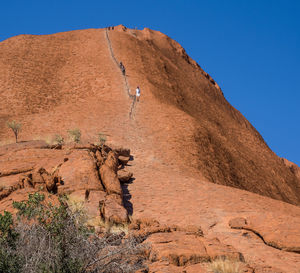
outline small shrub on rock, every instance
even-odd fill
[[[68,131],[68,132],[70,136],[74,142],[79,143],[81,138],[81,131],[77,128],[73,129]]]
[[[105,134],[100,132],[98,135],[99,142],[102,147],[105,143],[107,139],[107,138]]]
[[[14,120],[9,122],[7,122],[7,127],[11,129],[13,132],[15,136],[16,142],[17,144],[19,132],[21,131],[22,124],[17,122]]]
[[[53,137],[55,138],[53,139],[56,144],[59,145],[63,145],[64,143],[64,139],[61,135],[57,134]]]

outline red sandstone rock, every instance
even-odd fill
[[[284,163],[299,180],[300,178],[300,167],[298,166],[294,163],[284,158],[282,158],[282,159]]]
[[[126,183],[127,182],[132,178],[133,174],[133,173],[128,171],[124,169],[122,169],[117,172],[119,181],[122,183]]]
[[[49,146],[45,141],[41,140],[30,140],[32,141],[27,141],[10,144],[6,145],[0,146],[0,156],[8,152],[14,153],[20,150],[31,149],[44,149],[49,148]]]
[[[62,180],[62,184],[58,186],[58,193],[69,193],[76,190],[80,190],[84,189],[91,190],[98,190],[102,191],[104,190],[99,180],[98,173],[93,157],[90,155],[88,151],[80,150],[74,150],[69,156],[69,160],[66,162],[59,168],[58,173]]]
[[[111,152],[109,152],[108,156],[104,164],[101,166],[100,171],[101,178],[102,182],[103,183],[108,194],[112,194],[113,193],[117,194],[122,195],[122,191],[119,180],[118,179],[117,172],[118,162],[115,153]]]
[[[126,165],[130,159],[130,157],[120,156],[118,158],[120,163],[123,165]]]
[[[106,200],[110,202],[115,202],[119,205],[121,205],[119,206],[123,205],[123,201],[121,196],[118,194],[110,194],[106,195]]]
[[[59,193],[70,193],[75,192],[80,194],[88,211],[89,219],[97,219],[98,226],[100,222],[100,213],[99,202],[104,200],[105,193],[100,181],[93,154],[86,150],[57,150],[48,148],[44,146],[40,149],[39,142],[37,147],[27,144],[22,150],[17,144],[18,150],[14,144],[11,150],[6,149],[4,154],[0,158],[2,172],[5,176],[0,177],[0,211],[7,210],[12,211],[12,202],[19,200],[26,200],[29,192],[40,191],[49,191],[56,194],[56,188]],[[90,199],[85,202],[85,193],[88,192]],[[96,190],[98,192],[95,196]]]
[[[46,187],[49,192],[52,192],[56,187],[56,182],[58,182],[61,180],[58,176],[53,174],[49,174],[44,168],[40,168],[37,172],[38,174],[32,176],[32,180],[34,185],[37,184],[45,183]],[[39,173],[40,177],[38,175]],[[38,180],[35,180],[36,179]]]
[[[168,260],[172,264],[179,266],[183,266],[189,264],[196,264],[202,262],[207,262],[213,260],[218,257],[225,257],[229,258],[243,261],[244,259],[242,254],[236,251],[233,247],[220,243],[220,241],[216,239],[212,240],[209,240],[205,238],[187,234],[182,232],[171,232],[169,233],[158,233],[150,235],[148,239],[144,242],[152,244],[152,247],[150,257],[151,261],[161,261]]]
[[[115,195],[107,195],[102,208],[102,214],[106,222],[109,222],[115,224],[124,224],[128,222],[128,215],[126,209],[120,204],[119,200],[111,196],[117,196]]]
[[[112,151],[110,151],[107,156],[107,159],[105,161],[105,165],[110,168],[114,171],[116,172],[118,168],[118,159],[116,153]]]
[[[20,185],[20,179],[23,175],[21,174],[17,174],[19,175],[14,175],[2,177],[0,177],[0,200],[1,200],[6,197],[11,193],[19,188],[21,188],[23,187],[21,183]]]
[[[238,218],[234,218],[229,221],[229,226],[232,228],[242,228],[247,227],[247,220],[245,218],[241,217],[236,217]]]
[[[264,244],[261,239],[228,227],[228,220],[237,217],[248,217],[254,214],[263,216],[268,213],[273,214],[269,221],[278,227],[277,219],[285,218],[286,225],[293,226],[300,218],[299,208],[243,191],[217,185],[208,182],[239,188],[297,205],[300,201],[299,177],[296,173],[297,168],[287,164],[273,153],[250,123],[226,101],[220,89],[213,79],[192,60],[178,43],[159,32],[147,29],[143,31],[115,28],[119,31],[111,31],[109,35],[116,58],[123,61],[130,76],[127,80],[131,89],[137,85],[141,85],[142,95],[140,102],[135,105],[134,115],[129,119],[130,100],[124,88],[122,75],[111,58],[104,30],[86,30],[42,36],[22,35],[0,42],[0,80],[2,87],[0,106],[3,117],[0,121],[0,140],[12,139],[13,135],[6,127],[4,117],[20,120],[24,125],[20,140],[32,139],[34,135],[46,136],[58,133],[64,134],[75,123],[82,131],[82,137],[93,143],[98,132],[105,130],[113,142],[132,148],[132,154],[136,160],[129,170],[133,172],[136,180],[128,186],[133,210],[132,218],[153,217],[167,226],[177,225],[181,228],[190,224],[202,227],[205,236],[218,237],[221,242],[232,245],[253,263],[255,270],[278,270],[288,273],[297,273],[300,266],[299,254],[279,250]],[[0,171],[9,176],[2,176],[0,181],[12,176],[12,185],[16,185],[14,173],[26,174],[35,168],[42,167],[49,173],[77,150],[72,149],[54,150],[30,148],[26,151],[17,144],[11,152],[0,150]],[[95,181],[98,175],[93,168],[87,151],[83,151],[87,157],[81,155],[68,166],[66,161],[59,169],[63,168],[67,183],[58,187],[63,193],[80,189],[96,189],[85,178]],[[15,190],[0,201],[0,210],[9,209],[13,200],[19,201],[26,198],[28,192],[35,190],[27,176],[24,188]],[[277,236],[276,232],[264,224],[263,220],[256,218],[255,228]],[[290,227],[276,243],[291,248],[288,244],[292,237],[287,233],[294,232]],[[161,227],[150,226],[144,228],[158,231]],[[52,73],[59,70],[59,78]],[[85,75],[80,78],[73,75]]]
[[[265,213],[265,215],[260,215],[244,218],[234,218],[229,221],[229,225],[233,228],[244,229],[252,231],[262,237],[265,243],[273,247],[281,249],[285,251],[289,251],[293,252],[300,253],[300,218],[291,217],[287,216],[282,216],[279,218],[274,218],[274,215],[269,213]]]
[[[73,192],[72,192],[69,197],[69,201],[71,206],[77,206],[82,209],[84,210],[86,216],[88,221],[88,225],[96,227],[100,225],[101,219],[101,215],[100,208],[102,203],[103,205],[105,198],[105,192],[101,191],[96,191],[81,190]]]
[[[104,162],[104,159],[98,149],[95,153],[96,159],[97,159],[97,163],[98,167],[102,166]]]
[[[227,102],[218,86],[209,75],[200,68],[187,54],[179,44],[162,33],[148,29],[141,30],[110,31],[109,36],[115,57],[126,65],[126,71],[131,72],[127,82],[132,90],[135,85],[141,85],[143,96],[135,111],[136,123],[133,127],[128,117],[131,102],[124,88],[122,75],[111,57],[104,29],[91,29],[40,36],[22,35],[0,42],[0,79],[3,91],[0,102],[0,108],[4,109],[2,115],[15,119],[22,117],[20,121],[25,124],[19,140],[32,139],[32,134],[44,136],[60,133],[67,139],[66,132],[72,123],[82,130],[83,143],[93,142],[97,133],[104,130],[118,143],[125,147],[130,147],[136,151],[142,149],[149,156],[152,152],[160,160],[178,168],[183,171],[215,183],[241,188],[263,195],[295,204],[300,204],[299,178],[272,152],[252,125],[235,109]],[[1,139],[13,139],[13,134],[5,127],[5,119],[0,124]],[[53,68],[60,71],[59,76],[48,77],[53,74]],[[74,77],[74,75],[84,75],[84,77]],[[113,97],[111,90],[115,92]]]
[[[114,147],[113,145],[113,149],[114,151],[117,155],[118,156],[130,157],[130,149],[122,147]]]

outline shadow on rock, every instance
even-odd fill
[[[131,178],[127,183],[123,183],[122,185],[123,197],[123,202],[124,206],[126,209],[128,213],[128,215],[132,215],[133,213],[133,206],[131,202],[130,201],[132,197],[132,196],[129,191],[128,186],[130,184],[132,184],[135,179],[136,178]]]

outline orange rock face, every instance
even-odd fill
[[[118,159],[116,155],[112,152],[109,152],[108,157],[104,164],[100,167],[100,173],[102,181],[109,194],[111,194],[116,193],[114,194],[122,195],[122,191],[119,180],[117,174],[118,163]]]
[[[77,127],[81,129],[83,140],[96,141],[99,131],[109,135],[117,143],[130,147],[136,151],[140,143],[157,158],[187,173],[192,173],[208,181],[243,189],[295,204],[300,204],[299,177],[272,152],[259,134],[243,116],[226,101],[220,88],[209,75],[205,72],[188,56],[180,45],[162,33],[146,29],[142,31],[129,29],[117,26],[106,35],[105,29],[82,30],[43,36],[22,35],[0,42],[0,87],[2,91],[0,105],[0,140],[13,139],[13,134],[6,129],[5,122],[10,119],[18,119],[24,126],[19,138],[22,140],[61,134],[67,139],[65,131]],[[132,107],[132,100],[137,84],[141,90],[141,99]],[[115,61],[122,61],[126,69],[126,82]]]
[[[27,199],[29,193],[37,191],[53,194],[52,199],[56,199],[59,194],[68,194],[71,205],[82,206],[86,211],[90,225],[99,226],[101,221],[119,224],[124,224],[128,222],[128,215],[123,203],[123,194],[120,183],[117,176],[117,171],[119,164],[117,153],[110,151],[106,157],[101,157],[102,148],[92,145],[72,145],[62,146],[60,150],[55,149],[43,142],[32,141],[15,145],[3,146],[4,153],[1,157],[0,194],[0,211],[7,210],[12,210],[12,202],[17,194],[19,196],[18,201]],[[104,170],[104,176],[100,177],[99,168]]]
[[[230,259],[240,260],[244,261],[242,254],[235,251],[232,247],[221,244],[218,239],[209,240],[204,238],[193,235],[188,235],[179,231],[174,233],[159,233],[151,235],[146,242],[152,243],[152,251],[149,258],[153,261],[161,261],[168,260],[172,264],[179,266],[183,266],[189,264],[194,264],[208,261],[213,260],[217,257],[227,257]]]
[[[68,140],[67,130],[80,128],[83,143],[99,143],[99,134],[105,135],[108,143],[113,149],[105,147],[101,150],[92,145],[68,144],[56,149],[42,141],[28,142],[0,146],[0,210],[11,209],[10,205],[13,200],[19,201],[26,198],[27,193],[41,189],[55,193],[68,193],[73,200],[83,202],[93,225],[102,219],[119,225],[128,221],[128,215],[153,245],[151,272],[158,272],[207,272],[201,261],[213,260],[217,256],[243,255],[245,261],[246,272],[278,272],[297,273],[300,266],[299,248],[300,190],[299,167],[294,164],[275,155],[252,125],[244,118],[242,114],[228,103],[217,83],[190,58],[179,44],[160,32],[147,29],[140,31],[118,26],[114,30],[96,29],[83,30],[42,36],[22,35],[0,42],[0,142],[4,144],[14,140],[14,135],[6,128],[5,121],[14,119],[22,123],[21,141],[36,139],[51,139],[56,133]],[[187,233],[187,226],[193,226],[192,230],[201,230],[201,235],[192,241],[193,232]],[[121,60],[127,70],[124,76],[118,65]],[[140,86],[141,94],[139,100],[135,97],[136,86]],[[150,219],[148,225],[140,219]]]

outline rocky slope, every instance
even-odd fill
[[[41,140],[1,146],[0,151],[0,211],[8,210],[13,212],[12,202],[26,200],[28,194],[38,191],[44,193],[49,200],[55,203],[59,194],[68,194],[70,205],[83,206],[86,211],[89,225],[94,226],[99,233],[104,230],[117,231],[130,231],[143,238],[146,244],[151,244],[151,249],[148,255],[150,272],[206,272],[208,263],[220,256],[239,261],[244,272],[296,272],[300,265],[300,228],[300,209],[295,206],[241,190],[205,182],[189,177],[184,177],[178,172],[167,173],[159,164],[142,168],[133,159],[128,149],[117,147],[113,149],[107,146],[102,147],[90,144],[49,145]]]
[[[220,88],[185,52],[181,46],[162,33],[146,29],[139,31],[120,26],[109,29],[91,29],[43,36],[21,35],[0,43],[0,136],[3,144],[14,137],[4,124],[8,119],[16,119],[24,124],[20,140],[47,139],[59,133],[67,139],[67,130],[77,127],[82,129],[82,143],[95,143],[99,132],[106,133],[109,146],[120,145],[131,149],[131,159],[125,168],[134,176],[128,183],[120,185],[119,180],[126,179],[128,172],[117,175],[117,167],[125,165],[127,160],[115,150],[115,156],[101,156],[102,150],[90,144],[79,146],[66,145],[59,150],[40,142],[3,146],[0,151],[1,209],[9,208],[12,200],[24,199],[27,193],[42,188],[55,194],[66,191],[75,200],[84,202],[91,216],[91,225],[102,220],[119,224],[131,222],[130,229],[148,234],[147,241],[153,245],[150,255],[151,264],[150,269],[154,272],[206,272],[204,264],[218,256],[234,257],[245,262],[245,272],[297,272],[300,265],[299,249],[300,211],[297,206],[300,202],[300,187],[299,170],[296,165],[275,155],[252,125],[226,101]],[[135,101],[134,90],[139,84],[142,94],[139,102]],[[118,66],[120,60],[125,66],[127,76],[123,76]],[[196,248],[192,243],[195,239],[198,243]]]
[[[271,151],[259,134],[243,116],[227,102],[217,84],[188,56],[180,45],[162,33],[146,29],[142,31],[132,30],[119,26],[110,31],[107,37],[104,30],[85,30],[41,36],[22,35],[8,39],[0,44],[0,88],[1,92],[0,115],[1,140],[7,140],[11,133],[5,129],[5,121],[13,118],[22,121],[24,130],[22,135],[23,139],[28,139],[51,136],[55,133],[65,133],[66,129],[77,127],[81,128],[86,139],[91,141],[99,131],[104,131],[119,143],[129,144],[141,142],[154,156],[187,173],[196,173],[207,181],[240,188],[294,204],[299,204],[300,200],[299,178]],[[124,87],[124,79],[111,57],[110,45],[113,50],[115,58],[126,66],[127,79],[133,90],[139,84],[143,92],[141,101],[134,109],[132,119],[128,117],[131,107],[131,100]]]

